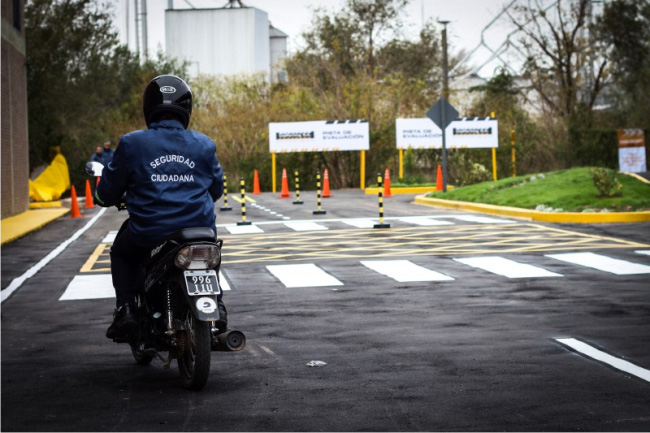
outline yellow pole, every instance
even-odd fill
[[[360,173],[361,171],[360,180],[360,186],[362,190],[365,190],[365,150],[361,150],[360,153]]]
[[[492,155],[493,175],[493,180],[497,182],[497,167],[496,152],[496,148],[492,148]],[[491,118],[495,119],[495,112],[491,112]]]
[[[512,162],[512,166],[513,172],[512,177],[516,177],[516,160],[515,139],[515,129],[511,130],[511,142]]]
[[[272,192],[275,193],[276,191],[276,154],[274,151],[272,154]]]
[[[403,150],[401,147],[399,150],[399,179],[402,179],[403,177]]]

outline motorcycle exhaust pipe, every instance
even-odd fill
[[[246,342],[246,338],[242,331],[232,330],[220,334],[214,337],[212,341],[212,351],[240,351],[245,348]]]

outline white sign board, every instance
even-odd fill
[[[369,150],[369,125],[367,121],[353,120],[344,120],[342,121],[317,121],[297,122],[269,123],[269,136],[270,152],[304,152]]]
[[[622,172],[636,173],[645,172],[647,168],[646,161],[645,134],[643,129],[625,129],[617,131],[619,158],[619,170]]]
[[[452,121],[446,129],[446,148],[498,148],[498,123],[496,119],[489,118],[463,118]],[[442,130],[428,118],[418,118],[414,119],[396,119],[396,138],[397,148],[404,149],[410,147],[417,149],[442,148]]]
[[[646,164],[646,151],[645,147],[630,147],[626,148],[619,148],[619,166],[621,172],[637,173],[645,172],[647,167]]]

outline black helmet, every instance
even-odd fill
[[[144,92],[143,99],[143,110],[146,123],[148,128],[162,113],[171,113],[179,116],[185,128],[187,128],[189,123],[192,110],[192,94],[190,89],[186,82],[180,78],[172,75],[162,75],[153,79],[147,86]]]

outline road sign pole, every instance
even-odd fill
[[[441,125],[446,125],[441,128],[442,130],[442,163],[443,185],[443,193],[447,192],[447,166],[446,143],[446,127],[447,123],[446,121],[445,110],[440,110],[441,120]]]

